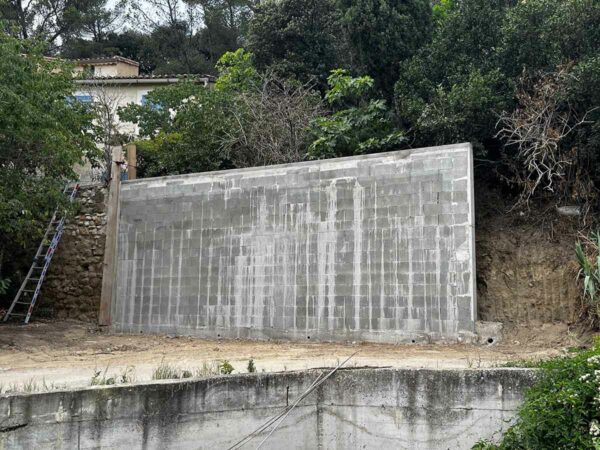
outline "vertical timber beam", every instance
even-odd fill
[[[112,163],[107,206],[106,236],[103,269],[101,298],[99,314],[99,325],[103,326],[107,326],[111,324],[111,312],[116,269],[117,236],[118,234],[118,218],[121,170],[121,165],[123,162],[123,153],[121,147],[114,147],[112,151]]]
[[[137,177],[137,165],[136,148],[136,144],[129,144],[126,146],[127,160],[128,176],[128,180],[135,180]]]

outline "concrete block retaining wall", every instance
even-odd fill
[[[76,391],[4,396],[0,398],[0,448],[21,449],[43,448],[70,449],[108,448],[115,449],[226,449],[262,425],[305,392],[324,370],[288,373],[230,376],[204,380],[177,381],[122,387],[99,387]],[[339,371],[301,402],[265,443],[263,449],[408,449],[415,450],[468,449],[481,438],[498,438],[522,401],[524,391],[535,381],[535,371],[523,369],[452,370],[352,369]],[[254,448],[271,430],[267,430],[242,448]]]
[[[476,308],[472,156],[469,144],[458,145],[276,166],[132,181],[122,184],[120,203],[117,284],[112,310],[113,328],[118,331],[175,333],[211,337],[312,339],[334,341],[355,340],[387,342],[441,340],[456,340],[475,331]]]

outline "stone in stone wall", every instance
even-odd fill
[[[46,280],[43,286],[39,307],[45,309],[50,309],[53,315],[63,318],[70,318],[84,320],[96,320],[98,312],[101,292],[106,219],[105,206],[106,189],[102,186],[95,185],[81,187],[77,197],[79,205],[76,215],[68,220],[63,236],[50,266]]]

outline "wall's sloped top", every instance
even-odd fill
[[[113,311],[114,327],[119,330],[169,332],[218,337],[235,337],[386,341],[434,339],[456,339],[474,329],[475,313],[472,158],[470,144],[274,166],[124,182],[121,192],[117,291]]]

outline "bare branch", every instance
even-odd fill
[[[519,186],[522,191],[517,205],[527,205],[533,195],[540,190],[564,196],[568,185],[566,181],[569,169],[576,166],[576,152],[564,148],[563,141],[573,130],[586,123],[587,112],[583,118],[577,118],[575,112],[565,99],[566,80],[569,76],[570,64],[559,68],[556,72],[541,75],[534,80],[525,75],[521,76],[517,93],[518,107],[511,113],[502,113],[497,124],[498,131],[496,137],[502,138],[506,150],[517,149],[513,158],[506,158],[513,170],[513,178],[508,181]]]
[[[223,142],[223,147],[229,154],[234,163],[239,167],[267,165],[300,161],[305,158],[308,128],[312,120],[323,113],[323,106],[312,82],[302,85],[282,79],[270,72],[262,76],[261,84],[253,90],[237,94],[236,106],[232,111],[236,126]]]

